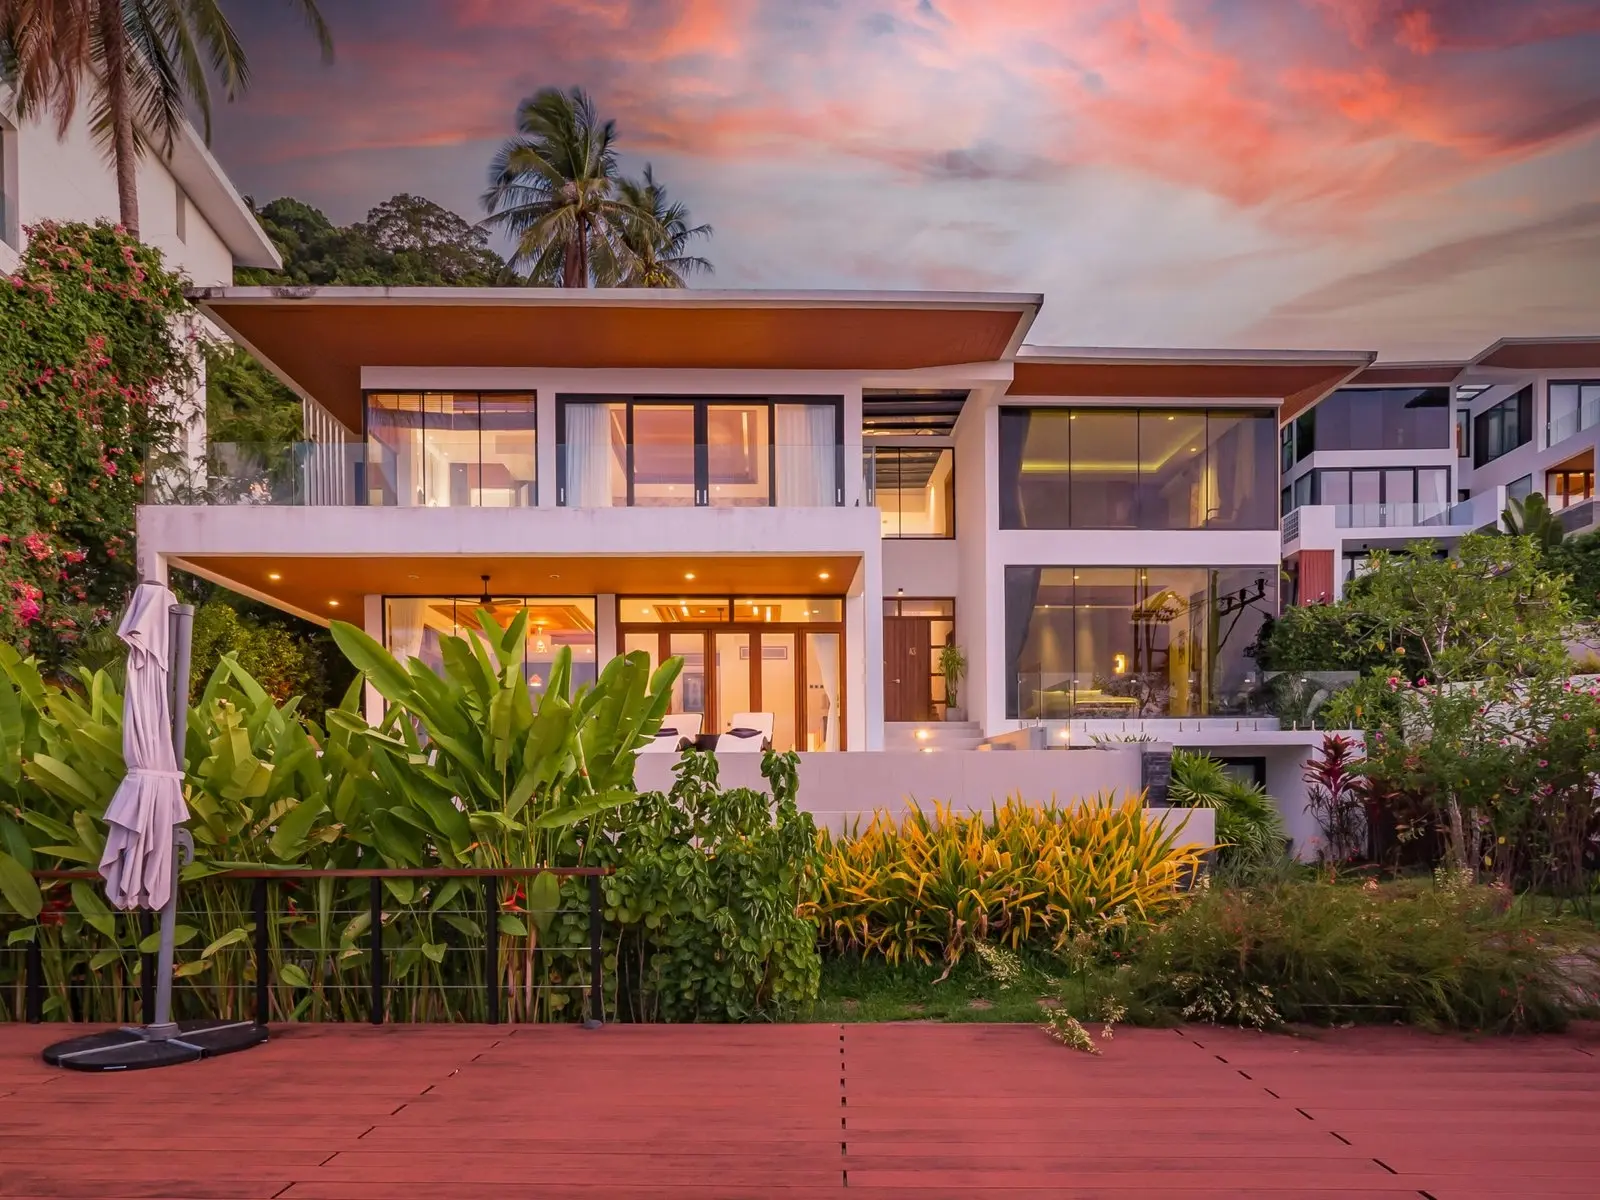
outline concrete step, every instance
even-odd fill
[[[917,750],[930,751],[953,750],[972,750],[984,739],[980,726],[976,721],[956,722],[929,721],[925,722],[890,722],[885,724],[885,750]]]

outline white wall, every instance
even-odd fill
[[[88,105],[83,103],[60,140],[53,119],[18,123],[15,190],[20,225],[28,225],[45,219],[92,222],[99,219],[118,220],[119,207],[114,173],[92,135]],[[142,240],[160,250],[168,265],[186,273],[195,285],[208,286],[232,283],[233,257],[216,231],[192,202],[187,205],[185,240],[177,237],[177,183],[157,153],[141,157],[137,172]]]
[[[884,539],[882,543],[884,583],[883,590],[885,597],[891,598],[902,592],[907,598],[952,598],[956,596],[960,564],[957,539]]]

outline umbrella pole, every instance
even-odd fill
[[[171,997],[175,950],[175,930],[179,871],[193,856],[192,843],[186,830],[177,831],[171,892],[161,911],[160,942],[157,964],[157,983],[155,1021],[147,1030],[147,1036],[159,1039],[175,1036],[179,1030],[171,1018]],[[171,690],[170,705],[174,751],[178,771],[184,771],[194,609],[192,605],[178,604],[169,608],[171,661],[168,679]]]

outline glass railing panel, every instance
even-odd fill
[[[152,456],[147,461],[146,503],[163,505],[271,506],[338,506],[358,504],[367,461],[365,444],[286,443],[209,443],[197,459],[178,452]]]
[[[1342,528],[1417,527],[1442,523],[1451,506],[1440,503],[1398,503],[1394,504],[1335,505],[1335,527]]]
[[[562,467],[556,502],[560,507],[835,507],[842,503],[840,447],[835,443],[793,443],[780,441],[748,454],[733,454],[725,448],[689,444],[639,443],[630,445],[609,442],[596,446],[569,443],[558,445],[557,454]]]

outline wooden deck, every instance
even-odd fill
[[[421,1196],[442,1200],[508,1196],[591,1197],[1140,1197],[1557,1197],[1600,1196],[1599,1046],[1576,1037],[1516,1040],[1437,1038],[1402,1030],[1348,1031],[1293,1038],[1214,1030],[1120,1031],[1098,1059],[1061,1048],[1029,1026],[863,1026],[524,1028],[506,1027],[309,1027],[281,1030],[266,1047],[178,1069],[91,1076],[48,1069],[35,1057],[64,1027],[0,1026],[0,1197],[281,1197],[296,1200]]]

